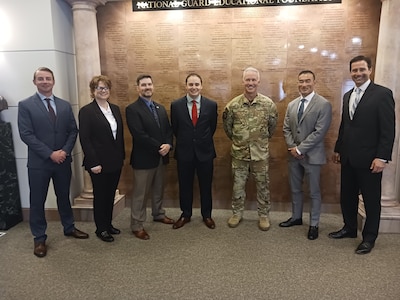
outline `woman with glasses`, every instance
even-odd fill
[[[109,102],[110,92],[112,84],[108,77],[100,75],[92,78],[89,84],[91,95],[93,101],[80,109],[79,114],[79,135],[84,155],[83,165],[88,172],[92,181],[94,200],[93,199],[94,215],[94,219],[96,227],[96,234],[102,241],[109,242],[115,241],[112,235],[121,233],[119,229],[113,227],[112,220],[114,199],[122,168],[125,155],[123,133],[123,128],[122,119],[119,107]]]

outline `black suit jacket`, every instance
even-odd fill
[[[176,141],[174,156],[177,160],[186,161],[191,161],[196,156],[199,161],[206,161],[215,158],[216,154],[213,140],[213,136],[216,130],[218,113],[217,112],[217,103],[202,96],[200,100],[200,114],[196,126],[193,125],[187,106],[187,97],[185,96],[171,103],[171,122]]]
[[[157,167],[161,156],[158,152],[162,144],[168,144],[172,146],[173,141],[172,132],[167,113],[165,109],[161,104],[154,102],[160,122],[160,128],[158,125],[152,113],[144,101],[146,100],[138,98],[135,102],[126,107],[126,118],[127,124],[133,139],[133,144],[130,163],[134,169],[149,169]],[[169,154],[163,157],[162,158],[165,165],[169,162]]]
[[[122,118],[119,107],[116,105],[109,103],[110,108],[117,122],[117,130],[116,139],[114,139],[110,125],[108,121],[102,112],[95,100],[80,109],[79,114],[79,136],[84,154],[83,165],[88,172],[93,167],[101,165],[104,173],[117,171],[122,168],[125,155]]]
[[[369,168],[374,158],[379,158],[387,160],[391,160],[391,156],[395,134],[395,118],[394,101],[392,91],[385,87],[375,84],[372,81],[365,91],[351,121],[349,114],[349,104],[350,96],[353,90],[348,91],[343,98],[343,107],[341,124],[340,125],[338,138],[335,147],[335,152],[340,154],[341,163],[344,164],[349,161],[354,167],[363,168]]]
[[[52,152],[61,149],[65,151],[68,156],[64,163],[71,163],[72,160],[71,153],[76,141],[78,130],[70,103],[66,101],[54,96],[57,117],[54,125],[50,119],[49,114],[39,96],[37,93],[19,102],[18,107],[18,126],[21,139],[28,147],[28,168],[51,169],[55,164],[50,158]]]

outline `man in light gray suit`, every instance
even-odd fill
[[[305,176],[309,186],[310,202],[310,224],[307,237],[311,240],[318,239],[318,227],[319,223],[321,202],[320,184],[320,173],[321,165],[326,163],[326,156],[324,144],[324,138],[331,124],[332,112],[332,107],[328,100],[314,92],[315,80],[315,74],[309,70],[304,70],[299,73],[298,78],[298,88],[300,93],[299,97],[289,103],[286,113],[283,126],[283,131],[288,148],[289,160],[289,179],[291,188],[292,200],[292,217],[278,225],[281,227],[290,227],[296,225],[302,225],[303,201],[303,180]]]

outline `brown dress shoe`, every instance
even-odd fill
[[[65,233],[65,236],[71,236],[78,239],[85,239],[89,238],[89,235],[86,233],[79,230],[75,228],[70,232],[69,233]]]
[[[34,255],[38,257],[42,257],[46,256],[47,252],[47,248],[44,241],[42,242],[35,242],[34,245]]]
[[[140,239],[144,240],[148,240],[150,237],[147,232],[143,229],[142,230],[134,231],[132,231],[135,236]]]
[[[166,216],[162,217],[164,218],[158,219],[154,219],[154,222],[160,222],[165,224],[169,224],[170,225],[175,223],[176,222],[172,219]]]
[[[213,229],[215,228],[215,223],[213,219],[211,218],[206,218],[204,219],[203,220],[203,221],[208,228]]]
[[[185,224],[190,222],[190,218],[180,217],[173,225],[173,229],[177,229],[183,227]]]

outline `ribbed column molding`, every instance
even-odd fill
[[[96,14],[97,13],[96,9],[99,5],[103,5],[108,1],[104,0],[64,0],[71,5],[73,14],[76,61],[77,76],[78,98],[79,108],[87,104],[91,101],[89,83],[93,76],[101,74],[101,69],[99,49],[98,32]],[[74,204],[90,199],[87,204],[89,205],[93,197],[91,181],[88,173],[84,171],[83,177],[84,181],[84,185],[83,190],[80,196],[74,200]]]
[[[396,108],[396,136],[392,156],[392,162],[384,169],[382,184],[382,206],[395,206],[399,205],[400,193],[400,156],[399,152],[400,114],[400,70],[397,66],[400,59],[400,0],[381,0],[382,4],[379,33],[374,81],[378,84],[388,87],[393,91]]]

